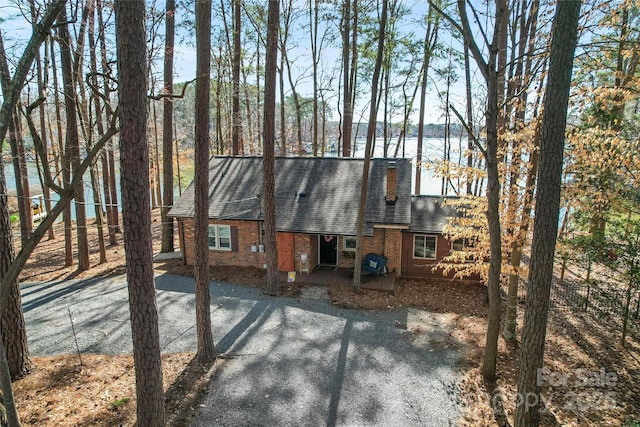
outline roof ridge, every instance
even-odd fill
[[[417,195],[411,195],[412,198],[424,198],[443,199],[459,199],[460,197],[461,196],[453,195],[432,195],[421,194]]]
[[[355,157],[319,157],[307,156],[297,157],[279,156],[275,156],[276,160],[284,159],[291,160],[323,160],[346,161],[363,161],[365,158]],[[249,160],[262,159],[264,156],[242,156],[220,155],[215,155],[211,157],[211,160],[218,159],[234,159]],[[412,160],[410,158],[398,157],[374,157],[369,160],[375,161],[379,161],[383,160],[390,161],[405,161],[409,162]]]

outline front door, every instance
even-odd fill
[[[336,265],[337,261],[337,236],[333,235],[319,235],[319,263],[327,265]]]
[[[294,247],[294,233],[288,233],[278,232],[277,235],[278,267],[279,271],[283,271],[290,272],[295,270]]]

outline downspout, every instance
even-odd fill
[[[178,218],[179,231],[179,235],[181,251],[182,264],[185,265],[187,264],[186,253],[185,239],[184,226],[184,218]]]

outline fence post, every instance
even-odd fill
[[[585,305],[584,310],[586,314],[588,312],[589,302],[591,282],[589,278],[586,282],[587,284],[587,292],[585,300]]]

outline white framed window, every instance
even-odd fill
[[[414,241],[413,258],[435,260],[437,252],[437,236],[431,235],[414,235]]]
[[[231,231],[230,226],[226,225],[220,225],[210,224],[208,227],[208,245],[210,250],[230,251],[232,250],[231,241]]]
[[[351,252],[355,252],[356,250],[356,244],[357,240],[355,236],[344,236],[342,240],[343,240],[343,250],[346,251]]]

